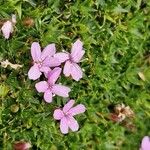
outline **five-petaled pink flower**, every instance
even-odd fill
[[[56,51],[55,44],[50,44],[46,46],[42,52],[41,53],[41,48],[38,42],[33,42],[31,46],[31,54],[33,61],[33,65],[30,69],[28,73],[29,80],[30,79],[35,80],[39,78],[41,76],[42,72],[47,74],[51,69],[49,68],[51,67],[55,67],[60,65],[60,61],[56,58],[53,57],[53,55],[54,55]]]
[[[55,83],[60,75],[62,69],[58,67],[55,68],[51,71],[48,73],[48,81],[43,81],[36,83],[35,88],[36,86],[37,91],[40,92],[44,93],[44,100],[49,103],[53,102],[52,101],[52,97],[54,93],[55,94],[59,96],[65,97],[69,97],[68,93],[71,91],[70,88],[62,85],[58,84]]]
[[[145,136],[142,140],[141,146],[140,150],[150,150],[150,137],[149,136]]]
[[[74,80],[78,81],[82,78],[83,74],[82,70],[78,64],[76,63],[79,63],[85,52],[83,49],[82,51],[83,47],[82,49],[83,45],[82,42],[79,40],[77,40],[73,45],[71,51],[71,53],[70,54],[66,52],[63,52],[57,53],[53,56],[57,58],[63,63],[64,61],[65,63],[63,72],[66,77],[70,76],[71,75]]]
[[[3,34],[3,36],[6,38],[4,39],[9,39],[10,35],[13,31],[14,30],[13,27],[16,23],[16,15],[12,15],[12,19],[5,22],[2,27],[1,30]]]
[[[84,105],[80,104],[79,104],[74,107],[73,106],[75,102],[74,100],[70,100],[63,108],[64,109],[57,109],[55,110],[53,115],[54,119],[59,120],[60,120],[60,129],[63,134],[67,134],[69,129],[69,128],[73,131],[77,131],[79,128],[78,122],[75,120],[74,116],[81,113],[85,112],[86,109]]]

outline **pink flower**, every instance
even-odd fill
[[[41,48],[38,42],[33,42],[31,46],[31,54],[33,61],[33,65],[30,69],[28,73],[29,80],[30,79],[35,80],[39,78],[41,76],[42,72],[47,73],[51,70],[49,67],[53,67],[58,66],[60,65],[60,61],[56,58],[53,57],[53,55],[54,55],[56,51],[55,44],[50,44],[46,46],[42,52],[41,53]]]
[[[16,24],[16,15],[12,15],[12,18],[10,22],[9,20],[4,23],[1,29],[2,32],[4,37],[6,38],[4,39],[9,39],[10,35],[13,31],[13,25]]]
[[[69,129],[69,128],[73,131],[77,131],[79,128],[79,126],[77,122],[74,118],[75,115],[85,112],[86,109],[84,105],[80,104],[74,107],[73,106],[75,102],[74,100],[70,100],[63,108],[64,109],[56,109],[54,112],[53,116],[55,120],[60,120],[60,129],[63,134],[67,134]]]
[[[146,136],[142,139],[141,148],[140,150],[150,150],[150,137],[148,136]]]
[[[36,85],[35,86],[37,91],[40,92],[44,93],[44,100],[49,103],[53,102],[52,101],[52,95],[55,94],[59,96],[66,97],[70,96],[67,94],[71,91],[70,88],[62,85],[58,84],[55,83],[60,75],[62,69],[58,67],[56,68],[55,68],[51,71],[48,73],[48,81],[43,81],[36,83]]]
[[[71,75],[74,80],[78,81],[82,78],[83,74],[82,76],[83,73],[82,70],[78,64],[76,63],[79,63],[85,52],[86,51],[82,50],[82,46],[83,46],[82,42],[79,40],[77,40],[73,45],[71,50],[71,54],[67,53],[68,52],[64,53],[63,52],[57,53],[53,56],[57,58],[62,62],[65,62],[64,68],[63,72],[66,77],[70,76]]]
[[[31,149],[31,144],[29,143],[24,142],[20,141],[21,142],[16,142],[13,146],[14,150],[29,150],[30,147]]]

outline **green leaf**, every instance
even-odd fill
[[[18,14],[20,20],[22,16],[22,3],[20,2],[16,4],[18,5],[15,6],[15,8]]]
[[[8,94],[9,90],[8,86],[7,86],[3,84],[1,84],[0,87],[0,97],[4,98],[7,94]]]

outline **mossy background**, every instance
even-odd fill
[[[15,70],[9,67],[7,69],[0,67],[0,138],[0,150],[12,150],[12,144],[16,141],[23,140],[32,143],[32,150],[65,150],[69,149],[74,150],[139,150],[141,139],[146,135],[150,135],[150,63],[149,40],[150,2],[147,0],[33,0],[0,0],[0,20],[10,19],[12,14],[17,14],[17,22],[14,33],[8,41],[0,33],[0,61],[8,59],[12,63],[22,64],[23,68]],[[64,105],[67,99],[59,97],[54,98],[53,103],[49,104],[44,103],[42,95],[37,93],[34,86],[37,81],[28,80],[27,73],[31,65],[30,46],[33,41],[39,41],[42,47],[55,42],[58,51],[65,50],[70,51],[71,43],[75,42],[79,38],[84,42],[85,55],[81,64],[84,71],[84,78],[77,82],[63,76],[59,81],[71,87],[70,98],[75,99],[77,104],[81,103],[85,105],[87,109],[86,113],[76,116],[80,126],[80,131],[73,133],[71,132],[67,135],[61,135],[59,128],[59,123],[54,120],[52,116],[54,109]],[[103,117],[111,112],[110,106],[122,103],[129,106],[134,111],[135,116],[131,123],[135,126],[133,131],[129,128],[123,126]],[[34,26],[28,27],[22,23],[27,18],[32,18],[34,22]],[[145,80],[141,79],[138,74],[139,72],[143,73]]]

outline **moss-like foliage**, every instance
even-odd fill
[[[22,68],[15,70],[10,67],[4,68],[0,66],[0,149],[7,150],[11,150],[13,142],[22,140],[30,142],[33,150],[113,150],[135,150],[139,149],[141,140],[144,136],[150,134],[149,126],[150,124],[150,67],[149,44],[149,22],[150,4],[148,0],[0,0],[0,23],[4,20],[11,18],[11,14],[17,14],[17,21],[14,32],[11,38],[7,41],[0,33],[0,61],[8,59],[11,63],[24,65]],[[53,103],[47,105],[43,100],[42,94],[37,94],[34,86],[38,81],[32,81],[28,79],[27,73],[31,65],[30,45],[34,41],[38,41],[44,48],[47,44],[56,43],[57,51],[65,50],[70,52],[71,43],[75,42],[79,37],[84,43],[85,56],[80,66],[84,69],[84,77],[78,82],[74,82],[70,79],[63,77],[59,80],[63,83],[72,87],[70,98],[75,99],[77,103],[81,103],[85,105],[87,109],[86,113],[76,117],[80,125],[80,131],[73,133],[71,132],[67,135],[62,135],[59,129],[59,124],[52,117],[54,109],[65,104],[67,99],[59,97],[54,97]],[[129,105],[136,115],[130,122],[135,126],[133,131],[130,126],[124,126],[119,123],[115,123],[105,117],[112,112],[110,106],[123,103]]]

